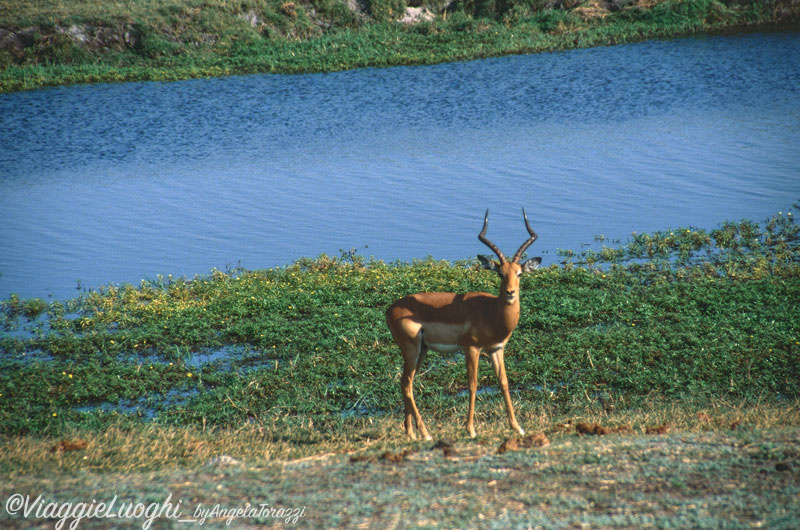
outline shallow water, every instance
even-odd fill
[[[598,235],[624,240],[630,233],[689,225],[711,228],[724,221],[745,218],[760,220],[800,200],[800,33],[790,32],[686,39],[431,66],[372,69],[317,75],[259,75],[168,83],[140,83],[67,87],[0,96],[0,295],[72,297],[79,282],[83,288],[172,274],[193,276],[231,265],[260,268],[284,265],[296,259],[356,247],[363,255],[389,260],[425,257],[460,259],[488,251],[476,240],[485,208],[491,208],[489,237],[509,254],[526,238],[519,208],[525,207],[540,239],[528,252],[554,262],[556,248],[578,248]]]

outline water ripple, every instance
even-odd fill
[[[110,282],[134,282],[160,274],[192,275],[238,263],[253,268],[281,265],[300,257],[354,247],[386,260],[420,257],[465,258],[483,250],[475,237],[487,205],[492,211],[491,237],[503,248],[516,248],[522,236],[519,208],[525,205],[540,235],[537,252],[552,262],[556,248],[577,248],[599,234],[622,239],[632,232],[689,224],[711,227],[725,220],[748,217],[760,220],[800,199],[800,33],[788,32],[686,39],[431,66],[370,69],[320,75],[258,75],[168,83],[143,83],[66,87],[0,96],[0,217],[0,295],[71,297],[77,278],[90,287]]]

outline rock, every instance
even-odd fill
[[[519,440],[516,438],[509,438],[504,441],[499,447],[496,454],[502,454],[508,451],[514,451],[519,450]]]
[[[533,433],[521,439],[514,437],[506,439],[499,447],[496,454],[502,454],[509,451],[516,451],[525,448],[532,448],[545,447],[551,444],[545,433]]]
[[[82,27],[74,24],[65,28],[59,27],[61,26],[56,26],[56,31],[64,33],[68,36],[74,41],[81,44],[86,43],[87,39],[87,27]]]
[[[435,16],[434,13],[425,7],[407,7],[403,15],[398,22],[408,25],[414,25],[423,22],[428,22],[433,20]]]
[[[450,446],[446,447],[443,447],[443,456],[446,458],[458,458],[460,455],[458,451],[454,448]]]
[[[238,15],[238,19],[239,18],[249,23],[252,28],[257,28],[260,22],[257,13],[253,10],[249,11]]]
[[[441,439],[431,448],[433,449],[437,449],[452,448],[454,444],[451,440],[447,439]]]
[[[16,56],[22,54],[24,49],[33,46],[39,40],[46,42],[56,36],[64,36],[78,47],[91,50],[111,49],[121,51],[125,49],[137,49],[141,47],[142,36],[141,31],[132,24],[115,25],[91,24],[72,24],[67,26],[55,25],[46,28],[37,26],[14,30],[0,28],[0,48]]]
[[[391,462],[402,462],[406,457],[401,453],[396,453],[389,451],[382,453],[379,459]]]
[[[646,427],[645,433],[649,435],[656,434],[665,434],[669,432],[669,424],[665,423],[660,426]]]
[[[349,10],[354,13],[358,15],[363,16],[368,12],[368,6],[366,0],[346,0],[346,4]]]
[[[401,462],[405,460],[409,455],[414,454],[415,450],[411,449],[406,449],[399,453],[396,453],[389,451],[384,452],[380,457],[380,460],[383,460],[391,462]]]
[[[21,29],[16,31],[3,28],[0,28],[0,49],[2,49],[15,54],[21,53],[23,49],[32,46],[35,41],[36,28],[29,28]]]
[[[128,27],[122,34],[124,44],[129,48],[133,49],[137,49],[141,48],[142,44],[142,36],[140,31],[132,27]]]
[[[588,434],[589,435],[596,435],[600,436],[605,435],[611,433],[611,430],[597,423],[592,423],[580,422],[576,424],[576,432],[580,435]]]
[[[15,33],[9,30],[0,27],[0,50],[13,51],[11,50],[17,51],[22,47],[19,43],[19,41]]]
[[[550,445],[550,441],[544,433],[535,433],[527,436],[521,441],[521,446],[526,448],[539,447],[545,447]]]
[[[210,467],[238,465],[242,463],[239,460],[227,455],[218,455],[208,461],[206,465]]]

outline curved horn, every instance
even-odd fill
[[[518,263],[518,262],[525,250],[539,237],[529,224],[527,216],[523,207],[522,211],[526,227],[526,228],[530,236],[522,245],[517,251],[514,256],[512,262]]]
[[[493,251],[497,256],[501,264],[505,263],[506,259],[502,253],[495,244],[494,244],[485,237],[488,225],[488,208],[485,214],[484,223],[482,231],[478,234],[478,239]]]

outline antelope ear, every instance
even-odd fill
[[[491,271],[498,272],[499,268],[499,264],[495,261],[488,255],[478,255],[477,257],[481,264],[483,268]]]
[[[541,263],[542,259],[541,257],[535,257],[526,261],[522,266],[522,271],[523,273],[531,271],[537,269]]]

